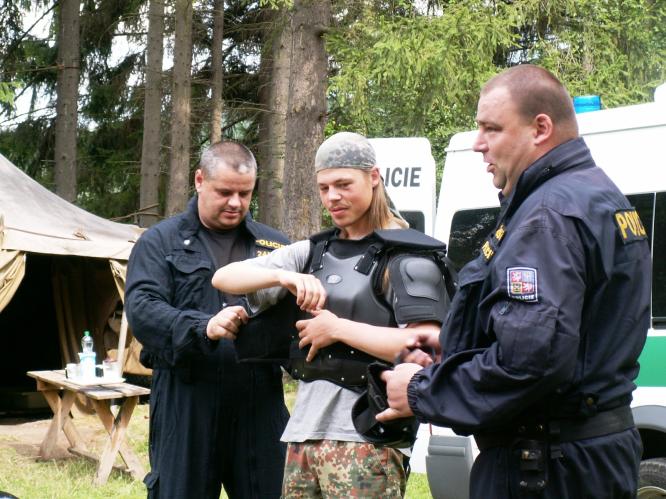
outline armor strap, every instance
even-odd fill
[[[383,245],[378,244],[374,244],[370,245],[366,251],[361,257],[356,264],[354,268],[357,271],[365,275],[368,275],[372,269],[374,263],[378,257],[382,250]]]
[[[314,246],[311,251],[311,257],[309,273],[313,273],[314,272],[322,269],[323,265],[323,256],[326,251],[328,244],[329,240],[321,240],[316,242]]]
[[[441,271],[444,277],[445,286],[449,299],[452,300],[458,286],[458,275],[454,265],[450,258],[447,257],[445,251],[437,251],[435,254],[435,260]]]

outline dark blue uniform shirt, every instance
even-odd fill
[[[144,233],[136,244],[129,265],[126,289],[127,297],[127,313],[134,332],[153,362],[171,367],[182,367],[194,360],[200,369],[217,369],[221,362],[235,364],[237,360],[231,341],[210,342],[205,340],[205,332],[209,320],[222,309],[224,304],[223,295],[216,289],[212,287],[211,280],[216,268],[198,233],[203,228],[198,218],[197,197],[190,200],[185,212],[164,221]],[[269,251],[290,242],[278,231],[255,221],[248,214],[241,224],[243,237],[247,243],[246,259]]]
[[[650,315],[650,254],[643,227],[625,197],[594,162],[582,138],[559,145],[535,162],[522,174],[512,194],[502,202],[499,223],[482,248],[479,257],[464,267],[459,276],[459,289],[440,335],[444,360],[417,373],[408,386],[409,405],[420,420],[451,427],[461,433],[472,433],[526,420],[585,416],[629,404],[639,367],[637,361],[645,341]]]
[[[200,231],[205,230],[199,219],[195,196],[185,211],[150,228],[136,243],[128,264],[126,291],[127,316],[135,336],[143,345],[141,360],[153,369],[150,402],[150,430],[149,453],[151,470],[145,479],[149,499],[187,499],[191,498],[218,499],[223,485],[229,497],[265,499],[280,496],[286,446],[279,440],[288,418],[283,396],[280,367],[272,364],[243,364],[238,362],[234,344],[230,340],[210,341],[204,336],[208,322],[229,301],[210,283],[216,268],[213,256],[207,250]],[[254,221],[248,215],[239,227],[239,236],[246,244],[246,257],[251,257],[288,243],[286,237],[277,231]],[[257,328],[278,330],[286,325],[257,318],[250,321]]]

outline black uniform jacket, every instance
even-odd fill
[[[409,405],[420,420],[453,428],[460,433],[470,433],[537,419],[583,417],[630,403],[639,366],[637,360],[644,344],[649,323],[651,269],[650,252],[641,222],[625,197],[594,162],[582,138],[563,143],[536,161],[522,174],[512,194],[503,201],[498,225],[481,249],[480,255],[459,273],[459,289],[440,335],[444,360],[415,374],[408,387]]]
[[[212,342],[206,339],[205,334],[208,321],[224,307],[223,295],[211,285],[211,280],[216,268],[198,233],[203,228],[198,215],[196,195],[189,202],[185,211],[154,226],[142,235],[134,247],[128,266],[126,289],[126,304],[128,318],[134,334],[143,346],[142,361],[152,367],[189,367],[195,359],[197,370],[215,369],[222,360],[236,362],[236,355],[231,340]],[[268,252],[289,242],[282,233],[252,219],[248,213],[241,225],[247,241],[247,258]]]

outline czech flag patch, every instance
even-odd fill
[[[526,302],[538,302],[537,270],[533,268],[523,267],[511,267],[507,269],[507,292],[509,297],[518,300]]]

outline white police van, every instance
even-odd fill
[[[596,161],[625,194],[638,212],[647,232],[652,251],[652,317],[647,342],[640,358],[641,368],[632,405],[635,421],[641,435],[644,447],[641,466],[641,481],[638,497],[666,497],[666,156],[666,86],[662,85],[655,94],[655,102],[651,103],[583,113],[578,115],[579,128]],[[434,236],[447,243],[450,257],[459,269],[474,257],[484,238],[493,228],[499,209],[498,197],[481,155],[472,151],[476,130],[453,135],[448,147],[438,203]],[[467,498],[468,477],[475,450],[472,438],[453,436],[450,430],[436,429],[430,440],[426,460],[429,483],[434,498]]]

